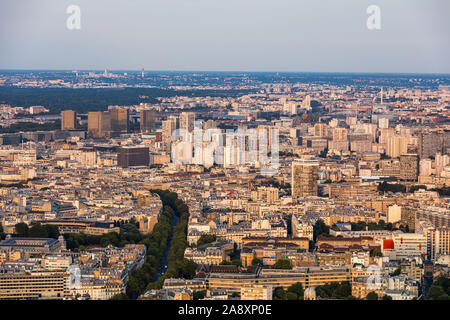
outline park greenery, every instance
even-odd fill
[[[428,292],[427,296],[427,300],[450,300],[450,278],[446,277],[440,277],[433,283]]]
[[[43,123],[27,122],[23,122],[23,121],[12,124],[8,127],[0,127],[0,133],[10,133],[23,132],[44,131],[61,130],[61,125],[60,120],[56,121],[49,122]]]
[[[286,291],[285,289],[281,287],[276,287],[273,291],[273,295],[272,293],[273,300],[303,300],[304,298],[304,290],[302,285],[300,282],[296,282],[298,283],[292,284]]]
[[[402,184],[388,183],[385,181],[384,181],[378,185],[378,191],[383,192],[404,193],[406,193],[406,186]]]
[[[216,242],[216,235],[202,234],[197,242],[197,247],[201,247],[214,242],[215,240]]]
[[[292,269],[292,266],[290,260],[286,259],[278,259],[274,265],[273,264],[273,269]]]
[[[354,298],[351,294],[351,286],[349,282],[340,282],[342,283],[332,282],[334,283],[329,283],[315,288],[316,292],[316,296],[325,299],[354,299]]]
[[[366,300],[378,300],[378,294],[376,292],[372,291],[368,293],[366,297]]]
[[[411,230],[410,230],[408,225],[402,225],[401,224],[399,228],[394,227],[392,223],[387,223],[383,220],[379,220],[378,223],[372,222],[367,223],[364,221],[359,221],[355,223],[351,222],[351,230],[354,231],[362,231],[369,230],[367,231],[386,230],[391,231],[400,230],[406,233],[411,232],[413,231]]]

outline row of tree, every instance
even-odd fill
[[[155,225],[151,234],[144,236],[140,243],[145,244],[147,250],[145,262],[141,268],[134,271],[130,276],[127,284],[126,295],[131,299],[135,299],[142,293],[143,293],[149,283],[154,280],[155,276],[157,275],[158,269],[161,264],[168,244],[169,238],[172,232],[172,219],[173,211],[171,207],[164,204],[162,213],[159,220]]]
[[[15,226],[15,237],[22,237],[45,238],[54,238],[54,239],[58,238],[60,234],[57,226],[46,224],[34,224],[31,228],[25,223],[17,223]]]
[[[182,200],[178,199],[176,193],[158,190],[152,190],[152,192],[157,193],[161,196],[163,203],[171,208],[179,219],[173,231],[173,234],[170,243],[170,248],[168,254],[168,268],[164,274],[156,281],[149,284],[147,289],[158,289],[162,288],[165,279],[172,278],[182,278],[191,279],[194,277],[197,266],[197,264],[190,260],[184,258],[184,251],[188,245],[187,240],[187,230],[189,215],[188,207]],[[208,241],[214,239],[207,239]]]

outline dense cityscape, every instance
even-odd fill
[[[138,71],[91,70],[33,71],[0,71],[0,299],[121,300],[449,300],[450,288],[450,76],[441,74],[386,74],[239,72],[158,72],[142,70]]]

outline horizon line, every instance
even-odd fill
[[[181,72],[190,73],[198,72],[207,73],[276,73],[307,74],[343,74],[376,75],[435,75],[450,76],[450,73],[426,72],[378,72],[356,71],[348,72],[350,71],[268,71],[260,70],[256,71],[240,70],[185,70],[153,69],[145,70],[144,68],[144,72],[149,72],[153,73],[158,72],[170,72],[177,73],[175,72],[183,73]],[[131,72],[140,73],[143,71],[139,69],[65,69],[19,69],[15,68],[7,69],[0,68],[0,72],[9,72],[13,71],[30,72],[45,71],[56,72],[61,71],[70,73],[74,71],[83,72],[103,72],[106,70],[109,72]]]

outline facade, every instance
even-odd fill
[[[7,250],[21,250],[27,253],[46,253],[57,252],[60,250],[65,248],[64,238],[61,235],[58,240],[50,238],[17,238],[19,237],[12,238],[9,234],[4,241],[0,241],[0,249]]]
[[[69,274],[65,271],[44,271],[34,272],[36,271],[26,272],[20,271],[14,272],[2,273],[0,268],[0,300],[6,300],[10,299],[19,300],[42,299],[63,299],[68,293],[68,284]]]
[[[256,285],[246,286],[241,288],[241,300],[272,300],[272,286],[257,285],[255,284]]]
[[[119,149],[117,159],[118,166],[125,168],[137,166],[149,166],[149,147],[123,147]]]
[[[226,256],[224,250],[216,247],[208,247],[203,249],[195,248],[194,249],[190,248],[186,248],[184,255],[185,258],[193,261],[198,264],[218,265],[224,261]]]
[[[170,146],[172,142],[172,135],[177,128],[178,124],[178,120],[177,118],[172,116],[173,117],[170,117],[166,120],[162,121],[162,141],[166,146]]]
[[[281,287],[285,289],[294,284],[300,282],[304,288],[319,286],[334,282],[343,282],[351,280],[351,273],[350,269],[339,267],[334,268],[330,267],[326,268],[317,267],[288,269],[264,269],[260,270],[256,267],[251,267],[238,269],[229,267],[236,267],[234,266],[216,266],[206,277],[206,281],[208,289],[223,289],[232,292],[240,293],[242,287],[252,286],[257,284],[262,286]],[[231,269],[237,269],[232,271]]]
[[[292,181],[291,185],[292,191],[292,196],[304,197],[313,196],[317,196],[318,192],[318,183],[317,185],[319,162],[316,160],[309,160],[301,159],[292,162]]]
[[[436,261],[441,255],[443,256],[450,255],[450,228],[432,228],[427,231],[428,245],[428,255],[430,259]]]
[[[128,109],[125,109],[116,107],[109,110],[111,125],[110,123],[111,131],[111,136],[118,136],[121,134],[127,133],[129,130],[129,113]]]
[[[140,129],[141,133],[149,133],[155,130],[156,113],[155,110],[151,110],[145,109],[141,111],[140,116]]]
[[[419,173],[419,156],[416,154],[403,154],[401,155],[400,156],[400,179],[402,180],[417,181],[417,180]]]
[[[310,239],[308,240],[313,240],[313,225],[304,221],[299,220],[298,216],[294,214],[292,214],[291,223],[292,229],[292,233],[293,237],[302,237]]]
[[[195,113],[191,112],[182,112],[179,117],[179,126],[180,130],[185,130],[188,132],[192,132],[194,131],[195,117]]]
[[[429,157],[437,153],[446,154],[447,149],[450,145],[450,131],[445,130],[443,131],[435,131],[421,132],[418,139],[419,145],[419,154],[421,159]]]
[[[426,256],[427,252],[427,238],[424,234],[418,233],[395,233],[392,238],[394,244],[395,256],[396,259],[400,259],[414,257]]]
[[[76,111],[70,110],[65,110],[61,112],[61,130],[73,130],[77,128],[77,115]]]
[[[103,112],[88,112],[88,132],[91,137],[96,138],[106,138],[110,137],[111,131],[111,117],[109,112]]]

